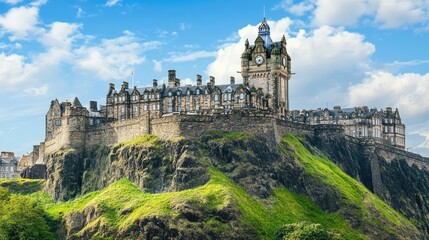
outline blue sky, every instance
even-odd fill
[[[287,0],[181,1],[75,0],[65,1],[33,0],[0,0],[0,150],[15,151],[18,155],[31,151],[33,145],[43,141],[45,116],[51,100],[57,98],[61,101],[71,100],[77,95],[85,106],[91,99],[103,104],[109,81],[120,85],[123,80],[131,81],[131,69],[134,64],[135,85],[151,85],[152,79],[165,80],[169,69],[176,69],[179,78],[186,82],[194,82],[196,74],[202,74],[205,81],[212,74],[218,83],[227,82],[231,74],[241,79],[236,71],[240,70],[240,57],[246,37],[252,43],[256,37],[258,25],[263,17],[263,9],[271,27],[273,41],[279,41],[283,34],[287,36],[289,54],[292,58],[292,71],[296,73],[290,83],[290,103],[292,109],[310,109],[338,105],[346,107],[366,105],[370,107],[384,108],[390,106],[399,108],[403,120],[407,126],[407,146],[413,151],[429,156],[429,28],[429,1],[391,0],[317,0],[299,1]]]

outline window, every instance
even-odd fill
[[[197,89],[196,92],[196,94],[200,94],[200,89]]]
[[[61,120],[57,119],[55,121],[55,126],[60,126],[61,124]]]
[[[147,100],[148,96],[148,95],[145,94],[144,96],[144,100]]]
[[[239,96],[240,100],[243,100],[244,98],[244,94],[242,93],[241,92]]]
[[[158,102],[157,107],[158,112],[160,109],[160,104]]]
[[[94,121],[91,117],[89,120],[89,125],[93,125],[94,123]]]
[[[146,111],[148,110],[148,107],[146,103],[143,107],[143,110]]]
[[[152,104],[152,110],[155,111],[156,109],[156,104]]]
[[[122,105],[121,109],[121,113],[125,113],[125,109]]]
[[[214,96],[214,101],[219,101],[219,96],[220,95],[216,94]]]
[[[172,92],[170,92],[172,91],[168,92],[168,96],[172,96]]]
[[[168,106],[168,108],[167,112],[170,113],[172,112],[172,107],[170,106]]]
[[[138,112],[139,111],[139,107],[138,106],[134,106],[134,112]]]
[[[168,103],[171,104],[172,102],[172,98],[170,96],[168,99]]]

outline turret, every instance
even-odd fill
[[[272,43],[272,40],[270,36],[270,28],[265,18],[264,18],[260,25],[258,29],[259,30],[258,32],[259,36],[263,39],[265,47],[266,48],[268,52],[270,52],[270,48]]]

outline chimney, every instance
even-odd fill
[[[200,75],[196,75],[197,79],[196,80],[197,87],[198,86],[202,85],[202,76]]]
[[[109,87],[108,94],[106,95],[110,96],[115,89],[115,84],[111,83],[110,82]]]
[[[1,152],[1,157],[6,158],[14,158],[14,153],[12,152],[8,152],[5,151]]]
[[[174,88],[176,85],[176,71],[174,70],[168,70],[168,84],[169,88]]]
[[[341,111],[341,107],[339,105],[335,105],[337,106],[334,106],[333,110],[334,108],[334,111],[339,112]]]
[[[215,86],[215,77],[211,76],[210,77],[210,82],[211,86]]]
[[[235,84],[235,78],[232,76],[230,76],[230,84],[233,85]]]
[[[157,88],[158,84],[156,79],[153,79],[153,88]]]
[[[130,88],[129,87],[128,82],[124,81],[123,80],[122,89],[123,90]]]
[[[98,101],[90,101],[90,110],[94,112],[97,112],[98,111],[97,102]]]

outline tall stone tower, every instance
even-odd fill
[[[254,45],[249,45],[249,41],[246,39],[244,51],[241,58],[241,73],[243,78],[244,84],[257,89],[261,89],[264,94],[264,107],[268,109],[272,109],[280,119],[284,117],[289,108],[288,89],[288,82],[291,76],[291,59],[286,50],[286,40],[284,35],[280,42],[273,42],[270,35],[270,28],[265,18],[264,18],[259,27],[258,36],[254,42]]]

